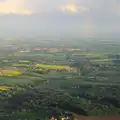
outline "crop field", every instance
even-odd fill
[[[25,64],[14,64],[11,66],[18,67],[29,67],[29,65]]]
[[[27,53],[16,53],[15,56],[39,56],[43,57],[50,56],[48,57],[55,56],[53,54],[49,54],[45,53],[44,55],[44,53],[34,52],[31,52]]]
[[[94,60],[89,60],[92,62],[112,62],[112,59],[96,59]]]
[[[3,60],[0,62],[5,62],[6,63],[10,61],[6,60]]]
[[[53,65],[41,64],[36,64],[36,67],[39,68],[52,69],[70,69],[72,68],[68,66],[64,66],[60,65],[62,66],[58,65]]]
[[[19,60],[20,63],[30,63],[32,61],[26,60]]]
[[[98,57],[101,56],[99,57],[105,56],[105,53],[101,53],[97,52],[99,53],[95,52],[89,52],[87,53],[75,53],[71,55],[76,56],[83,56],[94,57]]]
[[[8,90],[10,87],[6,86],[0,86],[0,91]]]
[[[17,76],[23,74],[21,72],[12,70],[8,70],[0,69],[0,76]]]
[[[11,77],[7,77],[3,76],[5,77],[0,77],[0,85],[7,85],[5,86],[9,85],[7,86],[12,85],[13,86],[21,84],[25,85],[28,84],[34,84],[32,83],[36,80],[40,80],[41,82],[41,78],[30,76],[19,76],[15,77],[17,76]]]

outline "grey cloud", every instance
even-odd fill
[[[45,1],[37,0],[30,0],[26,0],[26,7],[30,9],[37,11],[37,13],[33,15],[25,16],[27,15],[17,15],[13,14],[9,15],[1,15],[0,18],[0,33],[5,35],[9,33],[9,35],[12,34],[12,35],[17,34],[27,35],[32,34],[30,35],[51,34],[71,34],[80,36],[81,35],[88,35],[89,32],[93,32],[93,35],[104,34],[108,35],[111,34],[119,33],[120,29],[120,16],[116,13],[116,9],[120,2],[119,0],[75,0],[75,3],[79,6],[85,6],[89,8],[89,12],[83,13],[69,14],[71,13],[64,13],[56,9],[56,6],[69,3],[70,0],[43,0]],[[91,25],[94,29],[90,31],[87,30],[89,29],[85,27]]]

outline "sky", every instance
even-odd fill
[[[0,36],[15,36],[24,35],[29,36],[50,35],[63,35],[67,36],[71,35],[81,37],[79,36],[84,36],[91,37],[103,35],[110,36],[120,36],[119,34],[120,28],[120,0],[0,0]]]

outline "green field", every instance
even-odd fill
[[[89,60],[92,62],[112,62],[112,60],[110,59],[97,59],[93,60]]]
[[[93,52],[89,52],[91,53],[75,53],[71,55],[76,56],[82,56],[95,57],[102,57],[106,55],[106,53]]]

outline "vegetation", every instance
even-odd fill
[[[116,41],[116,48],[112,49],[109,47],[110,41],[101,44],[95,41],[90,43],[85,41],[80,41],[80,42],[76,40],[69,43],[65,41],[57,41],[55,46],[49,43],[49,41],[41,41],[41,43],[37,42],[33,44],[28,43],[27,48],[21,40],[20,45],[23,47],[21,49],[29,49],[29,52],[20,51],[19,49],[11,50],[12,48],[9,48],[10,50],[6,50],[2,48],[3,50],[0,54],[0,114],[1,120],[9,120],[10,117],[13,120],[17,120],[19,115],[19,119],[23,120],[27,119],[31,120],[42,119],[47,119],[48,116],[58,114],[58,112],[61,117],[66,111],[86,116],[91,116],[98,115],[96,116],[107,115],[119,115],[120,113],[120,63],[118,49],[119,41]],[[42,49],[35,50],[36,46]],[[61,44],[67,46],[66,48],[61,46]],[[95,47],[96,44],[99,44],[99,46]]]

